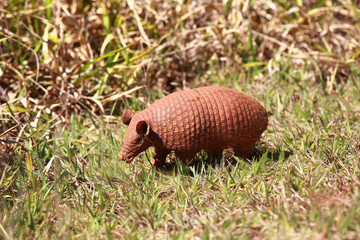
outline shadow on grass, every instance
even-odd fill
[[[193,167],[196,173],[213,168],[220,166],[224,160],[224,167],[231,166],[235,166],[239,161],[243,161],[251,165],[254,162],[259,161],[264,158],[265,153],[266,155],[266,161],[271,161],[275,162],[280,161],[286,161],[293,153],[290,151],[279,149],[281,148],[275,149],[268,149],[262,148],[257,150],[255,153],[248,158],[239,158],[235,157],[232,153],[225,151],[224,155],[218,156],[213,156],[205,154],[203,152],[198,155],[196,159],[186,166],[182,165],[182,163],[177,163],[178,168],[181,167],[179,172],[183,175],[188,176],[193,176],[193,171],[190,170],[190,167]]]
[[[264,156],[265,153],[267,156],[267,160],[270,161],[274,161],[276,162],[280,160],[286,161],[293,153],[293,152],[285,150],[279,149],[281,148],[273,149],[259,148],[261,149],[257,149],[256,153],[253,154],[250,158],[251,159],[243,159],[246,161],[250,163],[254,161],[258,161],[262,159]]]
[[[271,161],[275,162],[280,161],[285,161],[293,154],[291,151],[283,150],[279,148],[275,149],[266,149],[265,147],[261,147],[256,150],[256,152],[248,158],[239,158],[234,156],[233,152],[225,150],[224,154],[216,155],[214,156],[205,151],[198,153],[194,160],[186,166],[180,161],[176,160],[174,156],[172,157],[172,161],[165,164],[163,168],[158,168],[157,170],[163,173],[168,174],[172,174],[174,169],[176,172],[176,174],[180,174],[184,176],[194,176],[194,172],[198,173],[221,166],[223,162],[225,167],[234,166],[240,162],[238,161],[242,161],[248,164],[262,160],[265,157],[267,161]],[[190,169],[192,166],[193,170]],[[172,164],[175,162],[175,165]]]

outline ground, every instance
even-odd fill
[[[0,238],[9,239],[106,239],[360,239],[360,181],[359,166],[360,144],[360,11],[358,1],[211,1],[65,1],[13,1],[0,2],[0,120]],[[121,122],[121,113],[127,108],[139,111],[170,92],[206,85],[219,85],[233,88],[257,99],[270,113],[269,126],[257,144],[258,154],[252,159],[233,158],[228,151],[219,165],[193,168],[179,165],[178,174],[153,170],[150,165],[154,149],[141,154],[130,164],[119,161],[119,154],[126,128]]]

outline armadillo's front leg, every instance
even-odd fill
[[[155,148],[155,153],[153,157],[152,167],[155,168],[163,168],[166,166],[164,166],[166,159],[166,157],[171,151],[168,150]]]

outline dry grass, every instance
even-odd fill
[[[190,86],[196,76],[202,77],[205,85],[208,81],[206,74],[210,66],[209,60],[219,61],[222,66],[234,71],[242,71],[245,75],[249,65],[259,61],[258,65],[267,64],[270,75],[279,70],[279,61],[281,57],[288,57],[299,68],[305,65],[315,69],[316,79],[325,78],[330,92],[334,87],[330,77],[335,72],[335,81],[340,82],[348,80],[350,63],[359,64],[360,33],[358,28],[359,12],[356,5],[348,1],[333,3],[326,1],[320,6],[316,6],[317,2],[305,1],[301,7],[292,2],[234,1],[227,15],[222,1],[213,2],[203,1],[188,2],[176,1],[171,2],[153,1],[138,2],[130,0],[117,2],[57,1],[52,3],[34,4],[24,2],[25,6],[16,6],[15,2],[3,3],[1,12],[2,26],[2,62],[1,82],[3,102],[15,103],[22,99],[16,99],[24,86],[28,101],[22,105],[36,111],[45,107],[50,111],[65,116],[69,112],[81,113],[84,108],[96,114],[123,96],[105,101],[108,97],[145,83],[144,72],[147,72],[147,86],[155,85],[165,91],[173,91],[176,87],[185,88]]]

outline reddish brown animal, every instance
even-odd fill
[[[144,151],[151,146],[155,146],[155,152],[152,165],[154,167],[163,167],[167,155],[173,150],[177,157],[185,164],[194,157],[196,153],[204,149],[214,154],[221,154],[224,149],[232,147],[236,155],[245,158],[250,156],[255,150],[255,144],[259,139],[262,133],[267,129],[268,121],[268,116],[264,107],[256,100],[244,94],[229,88],[213,86],[175,92],[159,100],[144,110],[135,114],[130,110],[125,110],[122,117],[123,123],[129,126],[125,136],[122,149],[120,153],[120,159],[130,163],[140,153]]]

